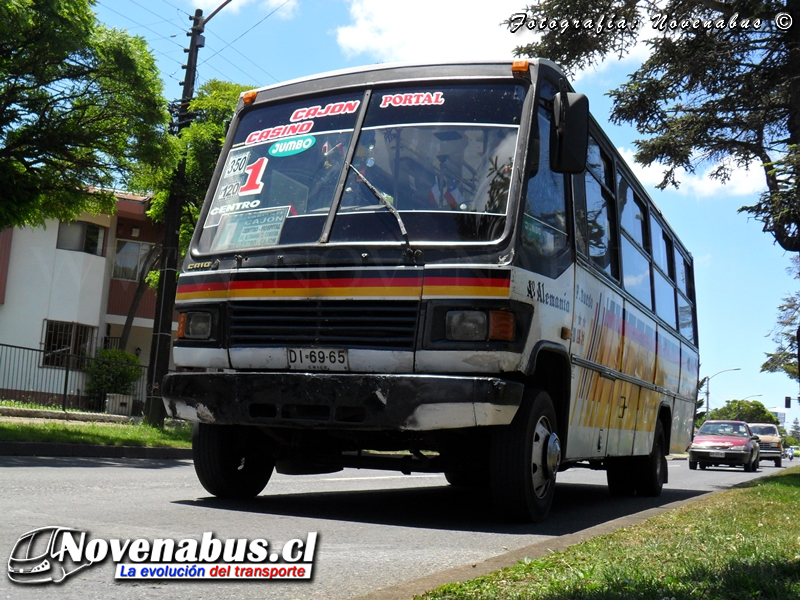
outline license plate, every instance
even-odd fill
[[[713,458],[723,458],[725,457],[725,453],[723,452],[710,452],[710,457]]]
[[[349,371],[349,363],[348,350],[344,349],[302,348],[289,348],[287,352],[288,364],[290,369],[301,370],[308,370],[327,371],[331,370],[342,371]]]

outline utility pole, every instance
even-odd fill
[[[185,204],[185,180],[186,162],[185,157],[180,160],[171,184],[165,215],[160,273],[149,365],[148,395],[145,406],[145,421],[152,425],[162,426],[166,415],[165,408],[161,397],[160,384],[169,369],[172,341],[172,326],[177,283],[179,251],[179,237],[182,209]],[[170,133],[180,136],[180,131],[190,124],[192,116],[189,111],[189,105],[193,97],[199,48],[204,47],[204,25],[231,0],[226,0],[204,20],[202,9],[196,9],[191,28],[187,34],[190,38],[189,48],[184,50],[188,55],[187,64],[182,66],[186,72],[182,83],[183,89],[175,119],[170,128]]]

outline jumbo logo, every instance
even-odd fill
[[[310,135],[277,142],[270,147],[268,152],[271,157],[284,157],[294,155],[305,151],[312,147],[316,141],[315,137]]]

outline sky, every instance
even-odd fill
[[[754,203],[765,186],[763,170],[735,171],[726,186],[707,178],[711,165],[680,176],[680,189],[656,190],[663,168],[657,165],[644,168],[633,161],[637,132],[631,126],[613,126],[608,121],[612,103],[605,93],[621,85],[646,56],[646,45],[640,44],[623,60],[613,58],[572,78],[575,89],[588,96],[593,115],[642,182],[694,259],[700,350],[700,377],[710,376],[710,406],[715,409],[731,399],[750,399],[783,410],[785,396],[799,397],[798,384],[784,375],[759,372],[767,352],[774,352],[773,331],[781,299],[796,292],[800,283],[788,270],[791,254],[782,250],[758,223],[737,209]],[[534,34],[523,27],[514,34],[500,24],[524,8],[524,0],[402,0],[232,0],[205,24],[205,46],[199,52],[196,87],[213,78],[259,87],[332,70],[397,61],[488,59],[513,60],[513,48],[532,42]],[[145,38],[156,58],[164,83],[164,94],[170,101],[180,97],[191,17],[199,7],[207,18],[225,0],[97,0],[94,8],[101,22]],[[786,413],[786,426],[800,416],[800,406],[796,398]],[[648,21],[639,27],[643,39],[654,33]]]

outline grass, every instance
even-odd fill
[[[11,420],[0,422],[0,441],[16,441],[88,444],[118,446],[138,446],[191,448],[191,424],[180,424],[174,427],[159,429],[143,424],[77,423],[54,422],[36,423]]]
[[[21,401],[9,400],[0,399],[0,407],[6,407],[27,409],[48,410],[63,412],[61,405],[46,405],[38,403]],[[79,412],[79,409],[75,408],[67,408],[66,412]]]
[[[650,519],[635,526],[589,540],[560,552],[534,560],[526,559],[515,566],[463,583],[445,585],[420,597],[425,600],[494,599],[567,600],[784,600],[800,596],[800,466],[774,476],[757,480],[745,486],[720,493]]]

